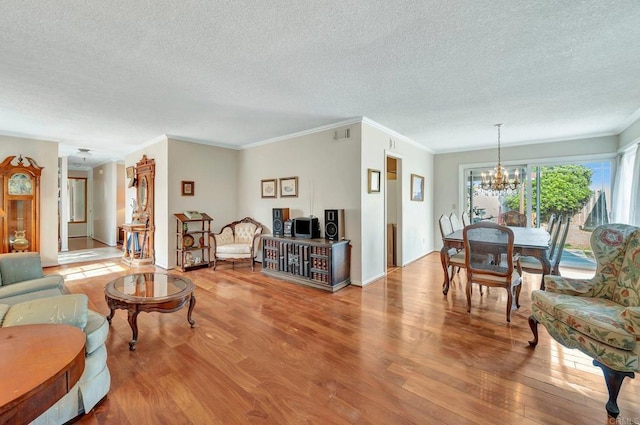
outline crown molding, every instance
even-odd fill
[[[371,126],[386,133],[392,137],[400,140],[429,153],[434,154],[434,150],[424,145],[417,142],[410,138],[387,127],[381,124],[366,117],[362,117],[362,122]]]
[[[362,117],[358,117],[310,129],[288,134],[244,145],[238,148],[241,149],[246,149],[278,142],[321,132],[331,130],[348,125],[356,124],[362,122]]]
[[[640,108],[639,108],[629,116],[615,131],[616,131],[618,135],[625,131],[628,128],[633,124],[640,119]]]

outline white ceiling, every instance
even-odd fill
[[[0,12],[0,133],[59,141],[66,155],[87,147],[98,156],[123,156],[162,134],[224,146],[241,146],[309,129],[364,116],[438,152],[496,146],[495,122],[505,122],[501,137],[505,145],[620,133],[637,115],[640,103],[640,0],[484,0],[321,0],[218,1],[204,0],[128,0],[73,2],[50,0],[4,0]]]

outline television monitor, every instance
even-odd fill
[[[294,237],[299,238],[305,238],[312,239],[320,237],[320,230],[319,219],[316,217],[301,217],[294,219],[293,228]]]

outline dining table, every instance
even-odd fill
[[[545,275],[550,274],[551,266],[548,255],[550,235],[546,230],[541,228],[519,227],[508,227],[514,232],[514,252],[522,256],[531,256],[537,258],[541,263]],[[463,230],[459,229],[443,237],[443,245],[440,254],[444,277],[443,288],[443,294],[447,295],[450,285],[450,279],[448,271],[449,263],[449,251],[453,248],[460,250],[464,250]]]

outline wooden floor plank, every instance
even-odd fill
[[[520,309],[513,311],[511,324],[505,321],[506,291],[474,289],[471,314],[467,313],[464,270],[455,278],[448,296],[441,295],[442,273],[438,254],[431,254],[405,267],[393,269],[386,277],[363,288],[350,286],[334,294],[275,279],[241,266],[168,273],[187,276],[196,284],[195,329],[188,326],[185,309],[172,313],[145,313],[138,316],[139,336],[135,353],[128,350],[131,331],[124,311],[116,311],[107,341],[112,387],[106,399],[91,412],[75,421],[79,424],[145,424],[168,423],[191,424],[481,424],[491,423],[546,424],[607,424],[604,406],[608,395],[600,369],[592,367],[590,357],[558,345],[540,326],[540,343],[536,349],[529,348],[530,289],[539,287],[539,276],[525,274]],[[88,294],[91,308],[105,315],[109,312],[104,299],[104,285],[115,277],[132,272],[163,271],[152,266],[131,269],[114,260],[86,264],[61,266],[46,270],[66,274],[70,292]],[[640,384],[635,380],[626,380],[619,398],[620,424],[640,418],[640,405],[636,397]]]

